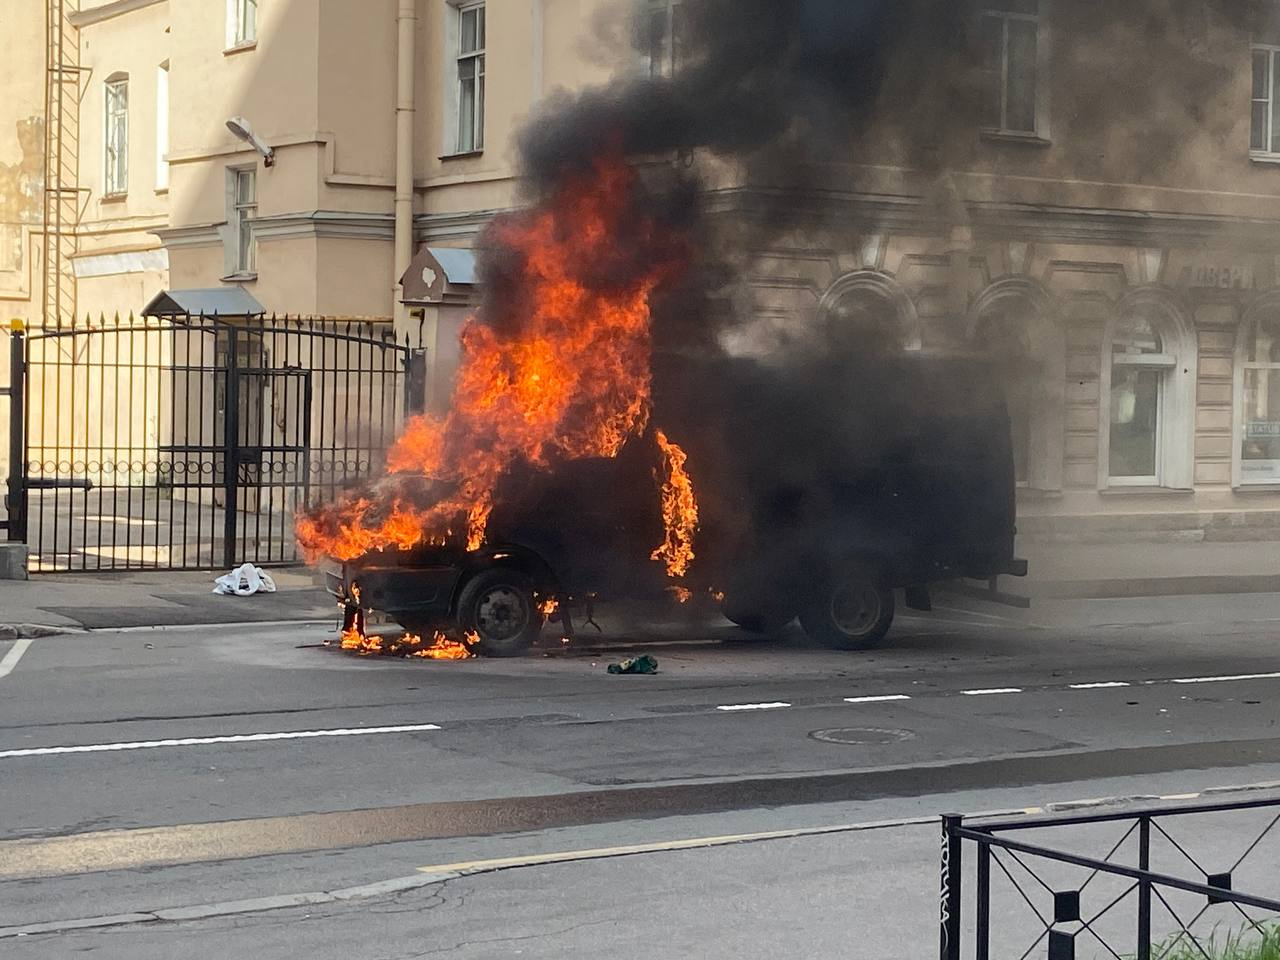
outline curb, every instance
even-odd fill
[[[1112,579],[1108,580],[1029,580],[1015,585],[1016,591],[1032,600],[1150,598],[1195,595],[1228,595],[1273,593],[1280,592],[1280,576],[1241,574]]]
[[[6,624],[0,623],[0,641],[8,641],[22,639],[36,639],[75,633],[75,634],[88,632],[82,628],[69,625],[61,626],[50,626],[26,623],[18,624]]]
[[[0,927],[0,940],[33,936],[164,922],[180,922],[271,911],[296,907],[379,897],[443,883],[459,875],[441,874],[405,877],[326,892],[313,892],[247,899],[142,912],[5,927]]]
[[[208,904],[7,927],[0,927],[0,940],[153,923],[192,921],[315,905],[384,897],[446,883],[465,876],[475,876],[531,867],[760,843],[774,840],[793,839],[938,824],[938,816],[917,816],[897,819],[759,833],[669,841],[610,848],[572,851],[422,867],[413,875],[323,892],[312,892],[245,899]],[[1279,789],[1280,781],[1213,787],[1194,792],[1170,795],[1132,795],[1045,803],[1041,806],[969,813],[966,820],[999,819],[1077,811],[1154,802],[1180,802],[1239,793]]]
[[[332,626],[336,618],[332,617],[321,619],[309,618],[247,621],[219,621],[211,622],[86,628],[79,632],[94,634],[115,633],[183,632],[219,628],[232,628],[239,629],[255,627],[314,626]]]

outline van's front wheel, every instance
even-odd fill
[[[526,653],[536,642],[545,620],[535,604],[533,581],[521,571],[502,567],[494,567],[481,571],[467,582],[459,595],[456,610],[457,624],[466,644],[476,652],[492,657],[515,657]]]
[[[858,569],[833,578],[802,611],[800,618],[806,633],[814,640],[839,650],[861,650],[876,646],[886,635],[894,619],[895,603],[893,590],[885,585],[872,569]]]

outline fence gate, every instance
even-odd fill
[[[292,522],[299,508],[333,497],[344,487],[378,471],[416,393],[420,352],[396,342],[390,322],[337,322],[320,319],[260,318],[237,320],[197,317],[132,319],[35,331],[26,341],[26,432],[20,495],[34,571],[223,569],[245,561],[274,566],[298,561]]]

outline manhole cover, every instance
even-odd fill
[[[813,731],[808,734],[813,739],[825,742],[856,745],[890,744],[914,739],[916,735],[909,730],[886,728],[836,728]]]

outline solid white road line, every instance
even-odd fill
[[[1069,685],[1069,689],[1076,690],[1087,690],[1102,689],[1123,688],[1131,686],[1129,682],[1115,681],[1101,682],[1073,684]]]
[[[1231,676],[1183,678],[1169,680],[1164,682],[1176,684],[1193,684],[1242,681],[1280,678],[1280,672],[1273,673],[1263,673]]]
[[[271,733],[126,742],[89,745],[63,746],[14,749],[0,751],[0,759],[67,754],[111,752],[154,748],[244,743],[304,739],[327,738],[434,731],[442,729],[437,725],[431,724],[411,725]]]
[[[718,706],[716,710],[727,712],[732,712],[762,710],[768,710],[788,708],[792,705],[786,702],[772,702],[766,703],[727,705]]]
[[[904,701],[913,699],[907,695],[885,695],[883,696],[871,696],[844,698],[844,703],[855,704],[859,704],[889,702]]]
[[[13,646],[0,662],[0,680],[12,673],[19,661],[34,641],[32,638],[20,638],[15,641]]]
[[[1022,688],[1011,687],[1007,688],[975,689],[961,691],[962,695],[969,696],[1004,695],[1005,694],[1018,694],[1024,692]]]

